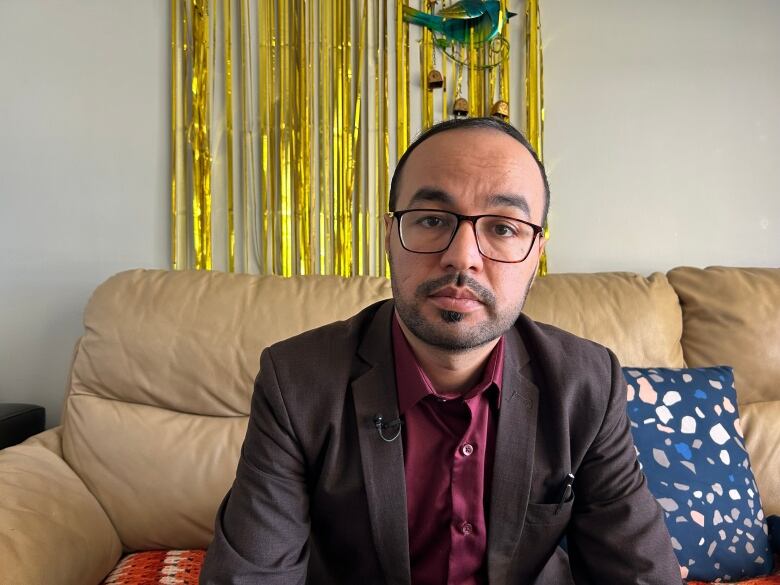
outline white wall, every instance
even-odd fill
[[[773,0],[625,1],[621,2],[541,0],[545,49],[546,153],[553,189],[550,254],[550,271],[632,270],[644,273],[683,264],[780,265],[780,39],[780,4]],[[72,348],[81,331],[81,312],[92,289],[109,275],[131,267],[168,267],[168,59],[168,1],[5,0],[0,13],[0,401],[37,402],[47,407],[50,426],[58,421]]]
[[[718,0],[592,1],[541,0],[543,31],[546,120],[545,151],[553,193],[549,266],[552,272],[626,270],[646,273],[679,265],[725,265],[780,266],[780,3],[774,0]]]
[[[134,267],[166,267],[168,255],[168,3],[160,0],[51,2],[44,0],[5,0],[0,7],[0,402],[30,402],[46,406],[49,426],[58,422],[73,346],[82,329],[81,318],[85,302],[96,285],[115,272]]]

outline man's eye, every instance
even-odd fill
[[[492,233],[497,236],[506,237],[515,237],[518,233],[517,229],[513,226],[508,224],[503,223],[499,223],[494,225],[492,229]]]
[[[429,228],[433,228],[440,227],[444,225],[442,218],[435,216],[426,216],[417,220],[416,224]]]

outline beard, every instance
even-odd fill
[[[523,294],[514,305],[503,308],[498,307],[495,295],[477,281],[464,273],[456,273],[425,281],[417,287],[412,298],[405,297],[400,290],[391,270],[391,282],[396,310],[401,320],[416,337],[429,345],[451,352],[463,352],[485,345],[500,337],[513,326],[521,311],[533,278],[530,279]],[[450,285],[467,288],[482,304],[487,316],[477,323],[468,324],[468,314],[447,310],[439,310],[435,318],[430,318],[423,315],[422,307],[429,296],[444,287]]]

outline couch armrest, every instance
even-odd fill
[[[0,451],[0,583],[12,585],[91,585],[99,583],[116,564],[121,554],[121,543],[115,530],[99,503],[75,473],[59,455],[60,447],[59,429],[52,429],[29,439],[25,443]]]
[[[22,443],[24,446],[41,446],[55,454],[58,458],[62,458],[62,426],[58,426],[32,436]]]

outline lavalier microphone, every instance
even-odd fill
[[[382,414],[376,414],[373,420],[374,425],[378,432],[381,439],[388,443],[392,442],[400,436],[403,422],[400,418],[393,420],[389,422],[385,422]],[[397,429],[391,437],[386,436],[384,432],[385,430],[393,427],[397,427]]]

